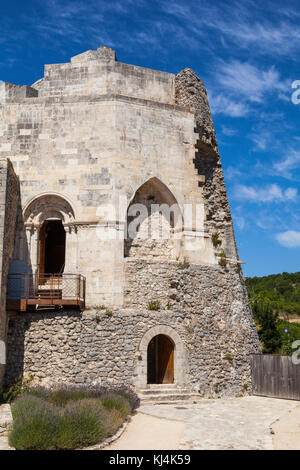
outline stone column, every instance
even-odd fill
[[[64,273],[69,274],[75,274],[78,272],[77,261],[77,247],[78,243],[77,238],[77,226],[74,224],[64,224],[64,228],[66,233],[65,248],[65,262]]]
[[[38,251],[39,247],[39,234],[40,226],[34,225],[32,225],[31,235],[30,242],[30,256],[31,260],[32,272],[34,275],[37,271],[39,266],[39,255]]]
[[[39,235],[39,231],[40,227],[36,225],[32,224],[25,224],[26,235],[27,251],[28,251],[27,256],[30,259],[24,259],[26,258],[25,248],[24,244],[25,240],[23,240],[23,245],[21,242],[20,253],[20,259],[26,261],[31,268],[33,274],[35,273],[38,267],[38,255]]]

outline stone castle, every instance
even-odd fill
[[[133,385],[137,390],[147,389],[151,384],[166,385],[198,392],[205,396],[232,396],[251,391],[250,355],[259,351],[258,340],[242,276],[217,143],[205,88],[201,81],[191,69],[185,69],[176,75],[117,62],[113,49],[101,47],[72,57],[70,63],[46,65],[44,77],[31,86],[18,86],[3,82],[0,86],[0,186],[1,294],[0,327],[0,386],[12,384],[21,376],[32,377],[36,383],[48,384],[60,382],[82,384],[109,383]]]

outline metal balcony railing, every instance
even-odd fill
[[[25,311],[31,306],[38,308],[49,307],[78,306],[83,309],[85,305],[85,295],[86,281],[85,277],[79,274],[34,274],[18,273],[8,275],[8,282],[7,297],[8,305],[12,307],[19,305],[21,311]]]

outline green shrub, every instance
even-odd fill
[[[114,410],[112,409],[118,410],[121,414],[124,419],[129,413],[130,411],[130,405],[127,399],[120,395],[111,393],[104,397],[101,400],[104,407],[109,410]]]
[[[190,263],[188,262],[186,258],[185,257],[183,262],[179,262],[178,264],[178,268],[181,269],[188,269],[190,267]]]
[[[71,449],[85,447],[101,442],[107,437],[113,435],[121,425],[128,414],[137,408],[139,404],[139,400],[135,392],[125,386],[112,389],[104,386],[79,386],[57,385],[51,389],[39,386],[28,389],[27,394],[22,395],[12,403],[13,428],[9,436],[10,445],[18,449]]]
[[[86,398],[101,398],[106,396],[111,393],[120,395],[128,400],[131,407],[131,411],[134,411],[139,405],[140,401],[136,393],[130,388],[126,386],[110,387],[99,385],[92,386],[82,385],[75,386],[77,385],[56,384],[50,388],[46,388],[42,386],[27,387],[27,393],[44,399],[49,402],[58,406],[63,407],[69,402],[79,400]]]
[[[65,386],[61,387],[57,387],[50,389],[43,387],[34,387],[27,389],[30,394],[40,398],[42,398],[50,403],[60,407],[64,407],[68,402],[73,401],[77,401],[86,398],[90,398],[91,396],[87,390],[79,387],[72,387]]]
[[[12,405],[13,427],[9,435],[9,445],[19,450],[32,449],[38,449],[42,450],[49,449],[55,449],[60,421],[60,417],[59,410],[55,407],[42,399],[34,396],[24,395],[16,400]]]
[[[68,404],[66,407],[61,417],[57,442],[57,447],[60,449],[73,449],[85,447],[101,442],[109,435],[111,428],[110,415],[103,407],[99,399],[84,399]]]
[[[159,310],[160,308],[160,302],[158,301],[150,301],[148,304],[148,310]]]
[[[124,418],[119,410],[112,408],[114,409],[109,410],[110,424],[110,426],[108,430],[108,435],[110,436],[114,435],[123,423],[124,422]]]
[[[31,383],[34,378],[32,375],[28,378],[25,378],[21,376],[17,379],[15,383],[7,390],[2,394],[2,398],[3,402],[8,403],[12,402],[15,399],[20,395],[26,393],[29,388],[29,384]]]
[[[216,233],[213,233],[211,237],[214,248],[216,248],[217,249],[220,245],[221,247],[222,242],[219,238],[219,232],[214,232]]]

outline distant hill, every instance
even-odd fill
[[[300,272],[292,273],[285,273],[260,277],[246,278],[246,285],[249,297],[250,300],[256,297],[265,302],[270,302],[274,310],[278,311],[280,316],[281,313],[293,316],[300,315]]]

